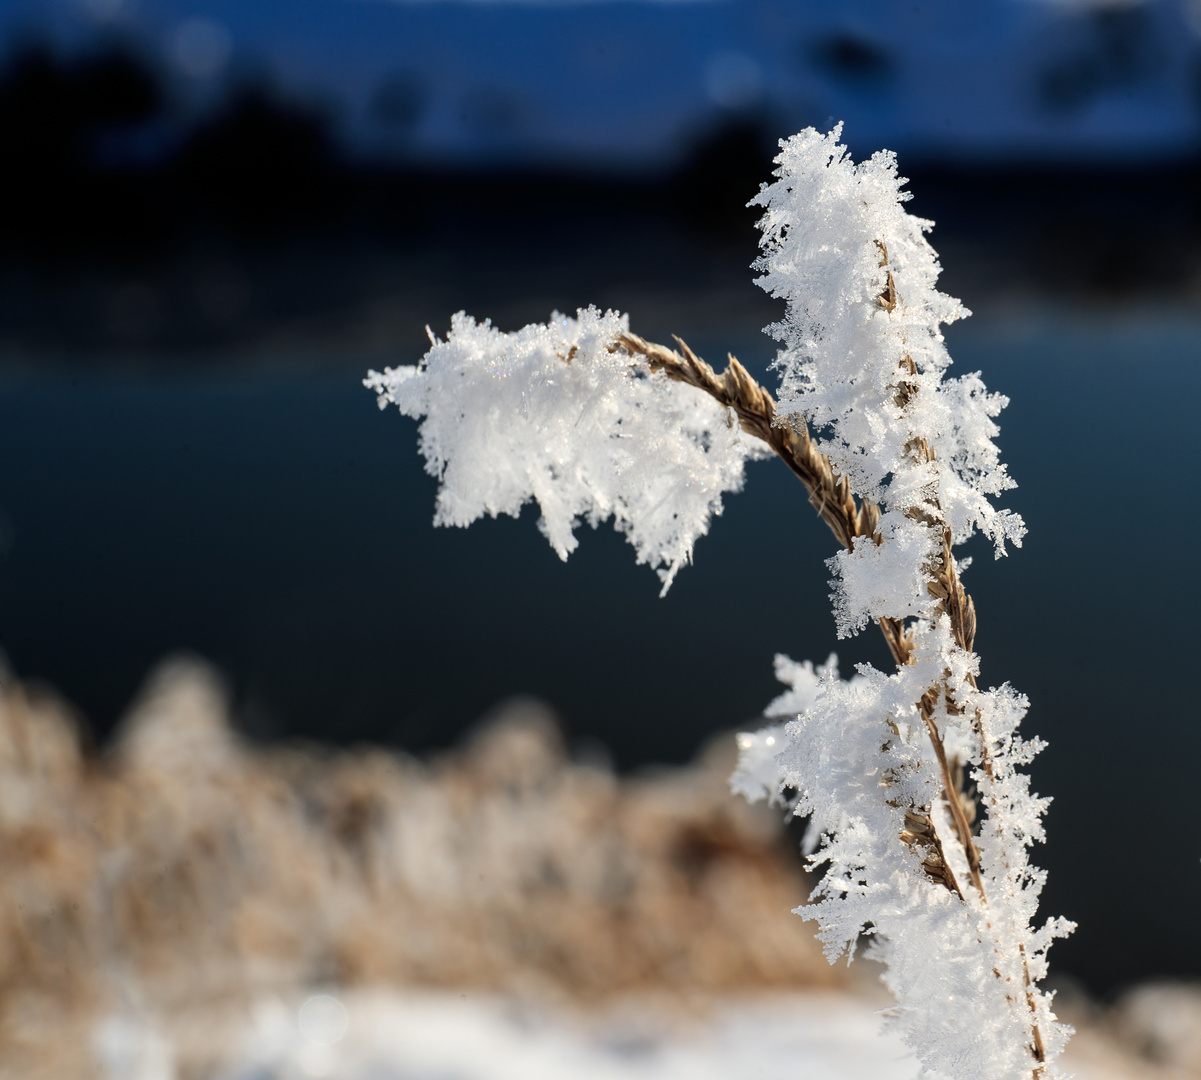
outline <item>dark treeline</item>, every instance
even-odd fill
[[[222,347],[295,313],[344,306],[370,285],[354,271],[366,250],[420,266],[434,253],[468,262],[506,258],[512,290],[528,289],[550,255],[564,273],[602,273],[597,264],[620,263],[612,272],[642,279],[667,279],[701,254],[741,277],[755,252],[755,211],[744,206],[769,174],[776,135],[753,116],[699,138],[687,160],[671,174],[605,176],[583,170],[438,170],[426,164],[372,165],[347,154],[332,114],[312,104],[284,98],[265,81],[231,82],[219,107],[188,121],[154,66],[119,44],[70,59],[33,45],[11,54],[0,74],[0,128],[5,136],[9,215],[0,237],[0,316],[6,340],[34,350]],[[1195,162],[1149,168],[954,167],[933,162],[901,161],[915,194],[912,210],[937,221],[936,243],[951,269],[946,287],[978,296],[1004,282],[1058,298],[1173,297],[1195,288],[1201,263],[1201,165]],[[214,251],[254,281],[245,303],[216,300],[194,311],[167,298],[157,305],[169,313],[155,322],[112,316],[113,302],[90,303],[64,301],[63,281],[101,285],[131,275],[160,293],[164,270]],[[604,254],[588,248],[588,236],[609,238]],[[664,245],[658,258],[645,255],[648,235]],[[287,247],[286,275],[270,256]]]

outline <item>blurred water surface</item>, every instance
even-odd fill
[[[252,735],[383,741],[418,750],[447,745],[496,700],[522,691],[543,697],[560,712],[577,747],[605,747],[621,767],[687,759],[710,733],[747,724],[775,693],[770,660],[776,651],[820,660],[837,647],[846,671],[855,661],[887,662],[874,636],[835,642],[824,565],[833,545],[789,473],[770,462],[752,465],[746,492],[733,496],[668,596],[607,525],[563,565],[534,528],[535,515],[479,523],[466,531],[431,528],[435,482],[423,473],[412,422],[378,411],[358,372],[377,359],[344,352],[318,371],[226,364],[219,373],[91,374],[69,368],[14,370],[0,376],[0,507],[5,518],[0,600],[3,647],[20,676],[47,680],[80,707],[103,739],[152,663],[173,649],[197,650],[230,673],[240,720]],[[1005,499],[1030,525],[1025,548],[998,563],[981,544],[965,580],[978,605],[984,683],[1010,681],[1033,699],[1027,727],[1052,745],[1034,766],[1035,786],[1057,797],[1049,817],[1047,909],[1081,920],[1082,930],[1060,949],[1060,963],[1101,988],[1154,972],[1189,972],[1201,968],[1201,932],[1188,917],[1200,882],[1192,789],[1170,762],[1194,760],[1201,748],[1190,674],[1198,599],[1195,416],[1201,397],[1201,319],[1187,309],[998,309],[947,331],[958,371],[982,370],[989,387],[1011,396],[999,442],[1020,487]],[[729,349],[763,377],[773,349],[756,325],[732,324],[723,336],[708,328],[690,344],[716,362]],[[1174,946],[1152,955],[1148,935]],[[1177,885],[1150,889],[1150,874]]]

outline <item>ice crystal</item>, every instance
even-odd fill
[[[838,126],[824,136],[811,128],[781,143],[776,182],[765,186],[752,203],[766,209],[761,221],[763,255],[755,262],[761,288],[787,301],[786,317],[767,330],[784,345],[776,362],[782,373],[779,411],[801,413],[824,434],[818,445],[861,494],[887,506],[908,506],[916,490],[934,489],[957,542],[979,529],[991,537],[1001,553],[1006,539],[1019,544],[1024,527],[1016,515],[994,509],[986,498],[1012,486],[992,440],[999,431],[994,421],[1007,399],[987,392],[977,373],[944,380],[951,361],[940,327],[970,314],[959,301],[936,290],[939,262],[924,234],[933,224],[905,212],[904,178],[897,176],[895,155],[884,150],[857,164],[850,161]],[[916,438],[925,438],[943,466],[936,471],[919,467],[905,450]],[[907,402],[898,401],[899,373],[908,360],[915,370],[905,374]]]
[[[656,568],[666,593],[680,567],[690,560],[695,541],[707,531],[712,516],[721,513],[723,493],[741,490],[746,460],[764,454],[711,399],[650,372],[626,354],[609,350],[618,333],[628,328],[626,316],[589,307],[572,318],[555,313],[549,321],[506,334],[461,312],[452,318],[449,335],[433,343],[420,364],[370,373],[364,384],[378,392],[381,409],[392,402],[407,416],[420,418],[420,447],[429,472],[440,480],[435,524],[465,526],[485,515],[517,514],[530,499],[541,508],[540,529],[563,560],[578,546],[574,531],[582,521],[594,526],[610,517],[636,550],[638,561]]]
[[[1054,919],[1035,932],[1029,929],[1043,875],[1028,864],[1026,845],[1041,836],[1040,815],[1047,801],[1029,794],[1027,778],[1016,770],[1039,748],[1015,735],[1026,702],[1009,688],[967,694],[964,713],[938,717],[948,738],[966,746],[977,742],[971,724],[982,723],[991,776],[973,755],[973,775],[988,813],[979,840],[987,903],[967,886],[963,898],[932,882],[921,869],[921,851],[901,841],[908,807],[933,807],[941,834],[954,836],[941,800],[941,780],[915,701],[941,677],[946,645],[944,624],[927,639],[937,646],[920,653],[914,663],[889,676],[865,664],[850,682],[841,681],[833,665],[823,667],[811,704],[790,722],[739,736],[740,761],[731,786],[749,797],[782,800],[784,791],[795,791],[794,813],[809,817],[810,865],[823,876],[799,914],[816,922],[830,961],[852,954],[860,935],[870,935],[873,954],[886,964],[885,980],[899,1002],[891,1020],[927,1068],[951,1077],[1030,1077],[1031,1016],[1037,1016],[1048,1059],[1060,1050],[1068,1032],[1052,1019],[1049,996],[1025,984],[1026,966],[1035,982],[1045,973],[1046,946],[1071,925]],[[957,876],[968,882],[967,860],[949,850]]]

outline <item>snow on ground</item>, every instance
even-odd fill
[[[514,999],[470,993],[356,992],[259,1001],[243,1031],[226,1037],[228,1059],[212,1080],[728,1080],[785,1075],[803,1080],[909,1080],[917,1076],[917,1063],[896,1037],[883,1031],[885,998],[842,992],[817,992],[720,999],[686,1013],[657,1000],[629,999],[619,1006],[592,1013],[571,1013],[530,1006]],[[170,1038],[144,1024],[113,1016],[96,1029],[94,1045],[105,1076],[118,1080],[175,1080]],[[1162,1072],[1121,1052],[1100,1033],[1085,1032],[1064,1056],[1064,1073],[1080,1080],[1111,1080],[1192,1075]]]
[[[764,999],[723,1003],[687,1017],[669,1016],[653,1005],[634,1003],[592,1017],[542,1011],[503,998],[455,994],[353,993],[337,998],[321,994],[298,1004],[264,1000],[255,1010],[250,1029],[220,1080],[617,1080],[710,1080],[777,1075],[785,1068],[810,1080],[837,1077],[841,1080],[899,1080],[915,1075],[916,1063],[896,1039],[880,1033],[881,1018],[867,1001],[843,994],[779,995]],[[167,1041],[147,1028],[113,1017],[96,1032],[96,1045],[111,1080],[170,1080],[174,1075]]]

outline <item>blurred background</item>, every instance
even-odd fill
[[[774,344],[760,332],[782,309],[753,285],[755,195],[781,136],[841,121],[855,157],[892,148],[945,267],[941,285],[976,313],[947,331],[954,361],[1012,399],[999,443],[1020,487],[1005,498],[1031,528],[1025,548],[997,564],[982,546],[965,581],[977,604],[985,683],[1012,682],[1033,700],[1026,728],[1051,744],[1033,767],[1036,789],[1052,795],[1043,910],[1081,923],[1051,957],[1070,998],[1125,1010],[1133,1047],[1175,1061],[1128,1004],[1152,980],[1196,1026],[1201,855],[1193,764],[1201,750],[1193,676],[1198,601],[1195,419],[1201,400],[1201,7],[1196,0],[1022,0],[817,3],[747,0],[0,0],[0,118],[7,211],[0,252],[0,643],[8,663],[4,741],[5,1023],[26,1032],[78,982],[81,1017],[109,1016],[119,983],[125,1027],[105,1028],[95,1060],[166,1062],[141,1026],[152,1004],[307,992],[317,985],[537,986],[620,995],[634,988],[828,987],[829,975],[798,919],[795,964],[749,943],[767,915],[804,899],[792,836],[724,804],[722,733],[748,726],[773,695],[772,656],[888,663],[872,636],[835,642],[824,565],[833,545],[786,469],[757,464],[667,597],[606,525],[561,565],[526,515],[452,532],[431,528],[435,482],[423,473],[412,422],[379,410],[359,381],[369,368],[415,362],[460,308],[509,329],[590,303],[630,312],[632,329],[656,341],[677,333],[715,364],[731,351],[768,384]],[[549,850],[593,850],[601,819],[646,796],[687,804],[646,851],[620,829],[604,843],[673,882],[658,917],[612,899],[599,869],[546,870]],[[531,877],[466,901],[478,859],[507,865],[508,840],[482,837],[469,803],[493,788],[509,797]],[[599,922],[550,932],[527,898],[558,875],[563,896],[591,895]],[[487,920],[508,903],[504,955],[459,955],[430,928],[436,911],[450,939],[493,941]],[[459,853],[445,893],[424,894],[430,871],[396,863],[440,844]],[[607,783],[607,810],[548,840],[583,783]],[[691,968],[699,926],[746,949],[707,975]],[[735,903],[696,883],[736,864],[767,876]],[[300,888],[267,856],[282,836],[320,863]],[[644,915],[643,967],[595,969]],[[201,987],[178,973],[209,952],[241,958]],[[259,912],[295,911],[292,935],[262,937]],[[361,937],[403,910],[410,937]],[[231,1066],[176,1048],[197,1076]],[[277,821],[246,806],[291,806]]]

